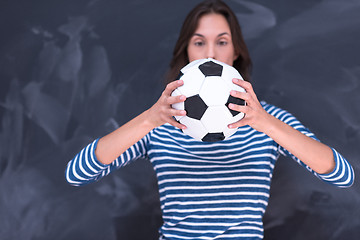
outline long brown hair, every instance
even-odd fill
[[[204,15],[211,13],[215,13],[223,15],[226,19],[229,25],[231,31],[235,54],[240,55],[233,63],[233,67],[237,69],[245,80],[250,82],[250,73],[252,65],[249,53],[242,35],[241,29],[236,16],[227,4],[220,0],[205,0],[193,8],[186,17],[181,29],[179,36],[174,49],[169,71],[166,77],[166,82],[168,83],[176,79],[182,67],[189,63],[187,52],[188,44],[198,25],[199,19]]]

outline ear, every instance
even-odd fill
[[[233,64],[234,66],[234,62],[238,59],[240,55],[235,55],[234,57]]]
[[[233,62],[238,59],[238,58],[240,54],[235,54],[233,60]]]

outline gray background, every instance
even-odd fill
[[[168,66],[174,44],[186,13],[199,1],[147,0],[120,1],[110,0],[0,0],[0,240],[53,239],[116,239],[133,240],[156,239],[161,220],[155,175],[149,162],[145,158],[135,162],[94,184],[79,188],[71,187],[65,182],[64,173],[67,162],[86,144],[116,128],[152,105],[163,91],[163,76]],[[259,98],[290,111],[316,134],[322,141],[335,148],[347,158],[359,176],[360,134],[360,46],[360,1],[356,0],[287,0],[254,0],[232,1],[226,1],[237,14],[254,63],[253,84]],[[360,239],[360,198],[358,180],[351,189],[340,189],[321,182],[290,159],[280,158],[275,169],[269,205],[264,218],[266,239],[348,239]]]

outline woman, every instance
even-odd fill
[[[164,223],[160,230],[160,239],[262,239],[263,235],[262,217],[268,202],[270,183],[275,162],[280,153],[291,157],[322,180],[340,187],[349,187],[353,182],[354,176],[352,168],[346,160],[335,150],[319,142],[314,135],[289,113],[264,102],[259,102],[249,81],[249,73],[251,62],[236,17],[226,4],[220,1],[205,1],[196,6],[186,18],[174,51],[174,55],[170,65],[169,80],[170,80],[158,101],[153,106],[118,129],[88,145],[69,162],[66,172],[67,181],[73,185],[83,185],[97,180],[133,160],[143,156],[148,156],[157,174]],[[237,68],[247,81],[233,79],[234,83],[246,89],[245,93],[232,91],[230,95],[247,101],[247,106],[230,105],[231,109],[245,113],[245,117],[238,122],[229,125],[230,129],[239,127],[236,133],[226,140],[214,143],[199,142],[183,134],[180,129],[187,128],[174,120],[173,116],[186,115],[185,111],[172,109],[171,104],[186,101],[184,96],[171,97],[171,92],[184,83],[180,80],[172,81],[182,67],[195,59],[212,58],[224,62]]]

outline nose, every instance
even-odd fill
[[[213,45],[212,44],[208,44],[207,49],[207,58],[211,58],[215,59],[215,50]]]

